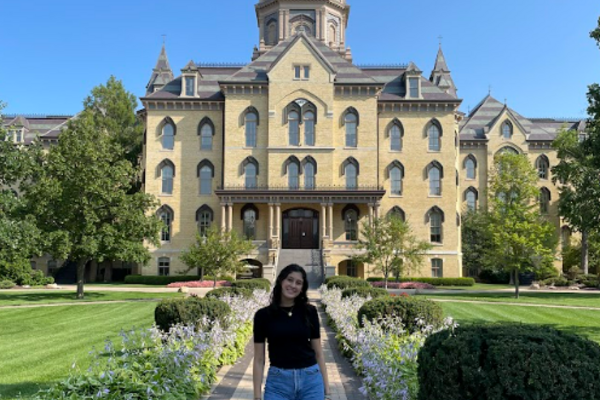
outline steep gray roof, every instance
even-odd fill
[[[74,117],[70,116],[32,115],[16,115],[8,114],[3,116],[2,126],[5,128],[15,127],[16,128],[24,128],[24,144],[30,144],[38,135],[43,140],[57,139],[61,131],[65,128],[68,121]]]
[[[441,44],[437,54],[435,63],[429,79],[432,83],[440,88],[445,92],[457,98],[457,89],[452,78],[451,73],[449,69],[444,55],[442,49]]]
[[[156,89],[159,89],[174,79],[174,76],[170,66],[166,52],[165,44],[163,44],[160,55],[154,68],[150,79],[146,87],[146,95],[148,95],[155,92]]]

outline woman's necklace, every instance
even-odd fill
[[[290,310],[288,312],[288,314],[287,312],[288,317],[292,317],[293,313],[293,310],[294,306],[292,306]]]

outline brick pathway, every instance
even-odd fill
[[[319,307],[319,313],[321,324],[321,338],[323,346],[332,396],[332,400],[367,400],[360,392],[359,388],[362,384],[359,377],[355,374],[349,362],[339,352],[333,331],[326,323],[326,315]],[[245,356],[234,365],[229,368],[220,370],[219,382],[211,394],[205,397],[206,400],[253,400],[253,384],[252,380],[253,342],[247,344]],[[319,306],[318,292],[310,292],[311,301]],[[265,379],[268,366],[266,364],[265,371]]]

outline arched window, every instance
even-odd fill
[[[299,124],[300,124],[298,112],[294,111],[290,111],[288,114],[289,145],[294,146],[299,146]]]
[[[312,157],[308,156],[302,161],[303,172],[304,178],[304,185],[305,189],[314,189],[316,186],[315,177],[317,169],[317,165],[315,160]]]
[[[478,195],[478,191],[474,188],[473,187],[469,187],[465,192],[464,196],[467,206],[467,210],[472,211],[476,210],[477,206]]]
[[[519,154],[519,152],[514,148],[510,146],[505,146],[501,148],[496,154],[508,153],[513,154]]]
[[[433,243],[442,243],[442,226],[444,219],[444,215],[442,211],[438,207],[434,206],[428,212],[426,216],[426,222],[428,222],[430,227],[430,241]]]
[[[299,189],[300,162],[296,157],[292,156],[285,161],[284,165],[284,169],[288,176],[288,187],[291,189]]]
[[[161,141],[163,150],[174,150],[175,125],[169,117],[163,123],[161,131]]]
[[[198,209],[196,213],[196,220],[198,228],[198,233],[205,238],[214,218],[214,214],[211,208],[206,205],[204,205]]]
[[[214,167],[212,163],[208,160],[202,160],[198,165],[197,171],[197,175],[199,179],[199,195],[208,195],[212,194],[212,180],[214,177]]]
[[[173,163],[169,160],[163,160],[159,165],[159,170],[162,181],[161,188],[161,193],[164,194],[169,195],[173,194],[173,182],[175,174],[175,167]]]
[[[540,155],[536,160],[536,170],[537,168],[539,178],[544,180],[548,179],[548,174],[550,165],[549,164],[549,160],[547,156],[543,155]]]
[[[477,165],[476,158],[471,154],[465,158],[464,165],[466,172],[466,179],[476,179],[476,169]]]
[[[253,163],[249,163],[244,166],[245,183],[245,187],[248,188],[256,188],[257,186],[257,166]]]
[[[567,247],[570,246],[571,240],[572,232],[571,228],[567,226],[563,226],[561,229],[561,247],[563,250]]]
[[[243,230],[243,234],[246,239],[251,240],[256,239],[256,222],[258,219],[258,211],[256,207],[252,204],[247,204],[242,208]]]
[[[443,276],[443,260],[438,258],[433,258],[435,259],[431,259],[431,265],[432,277],[435,278],[442,278]]]
[[[393,208],[388,211],[387,216],[389,218],[394,217],[399,218],[403,221],[406,221],[406,217],[405,213],[400,207],[396,206],[393,207]]]
[[[257,143],[257,128],[259,121],[257,112],[252,106],[246,110],[244,118],[245,132],[245,137],[246,147],[256,147]]]
[[[315,115],[312,111],[308,111],[303,114],[304,122],[304,126],[305,132],[304,139],[305,145],[310,146],[315,146]]]
[[[427,175],[429,182],[429,194],[433,196],[440,196],[442,191],[441,180],[443,177],[443,169],[441,165],[436,160],[428,165],[426,171],[427,171]]]
[[[169,276],[170,274],[170,259],[167,257],[162,257],[158,258],[158,275],[161,276]]]
[[[329,27],[329,42],[332,43],[332,42],[335,43],[337,42],[337,30],[335,25],[334,24],[330,24]]]
[[[350,108],[346,110],[343,116],[343,125],[345,125],[346,132],[345,139],[345,147],[357,147],[357,130],[359,123],[359,119],[358,112],[354,108],[350,107]]]
[[[513,134],[513,126],[511,122],[507,120],[503,123],[501,128],[502,136],[505,139],[511,139],[511,138]]]
[[[441,140],[442,132],[441,127],[437,121],[431,121],[427,129],[428,147],[429,151],[441,151]]]
[[[346,189],[353,189],[357,188],[358,184],[359,166],[358,162],[352,157],[349,157],[342,165],[342,175],[346,177]]]
[[[402,138],[404,134],[403,128],[401,124],[398,120],[394,120],[391,125],[388,134],[390,138],[390,151],[402,151]]]
[[[174,212],[168,205],[164,205],[158,210],[157,214],[158,218],[162,221],[163,225],[161,232],[161,241],[167,242],[171,240],[172,230],[172,224],[174,217]]]
[[[539,197],[540,211],[543,214],[548,214],[551,197],[550,191],[546,188],[544,187],[542,188],[541,188]]]
[[[342,215],[344,222],[345,232],[345,236],[346,240],[354,241],[358,240],[358,225],[359,211],[357,207],[353,205],[347,205],[342,211]]]
[[[273,20],[273,21],[269,22],[267,26],[267,36],[265,41],[267,45],[275,45],[277,42],[277,22]]]
[[[214,129],[214,125],[210,119],[207,117],[200,122],[199,127],[198,133],[200,136],[200,149],[209,151],[212,150],[213,143]]]
[[[394,161],[387,167],[386,172],[387,178],[391,179],[390,180],[390,193],[393,195],[402,195],[403,186],[404,168],[402,164],[398,161]]]

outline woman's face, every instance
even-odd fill
[[[301,294],[304,281],[300,272],[292,272],[284,279],[281,285],[282,287],[282,297],[289,300],[294,300],[297,296]]]

